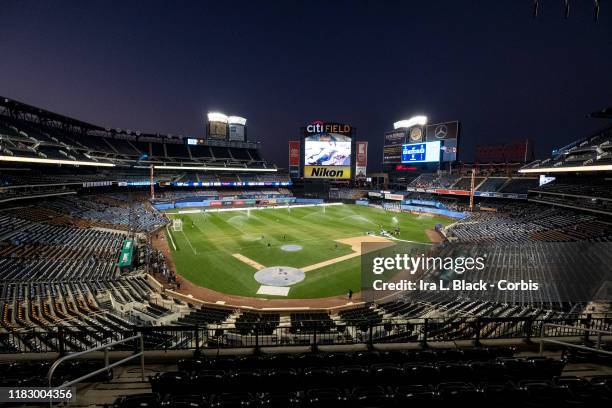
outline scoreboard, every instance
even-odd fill
[[[402,145],[401,163],[415,163],[440,162],[440,141],[436,141],[434,142],[430,142],[407,144]]]

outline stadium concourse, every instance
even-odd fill
[[[609,172],[593,174],[588,169],[609,159],[610,129],[569,146],[550,159],[529,164],[513,175],[482,173],[473,181],[469,174],[423,174],[408,183],[402,191],[384,193],[361,188],[337,188],[317,197],[303,197],[286,173],[261,157],[258,144],[246,141],[190,145],[182,137],[108,129],[0,97],[0,310],[1,386],[44,386],[53,359],[96,348],[91,360],[79,358],[62,363],[51,381],[57,386],[98,369],[101,373],[80,383],[75,406],[114,404],[119,407],[194,406],[393,406],[418,402],[433,404],[463,401],[506,405],[526,400],[533,406],[584,404],[612,399],[609,357],[589,350],[549,345],[541,357],[533,345],[545,336],[566,342],[609,350],[610,304],[596,299],[565,299],[554,294],[493,298],[428,294],[416,297],[404,294],[374,302],[365,302],[359,293],[322,299],[266,300],[227,295],[190,283],[178,275],[170,246],[171,209],[189,208],[201,202],[229,203],[240,209],[269,207],[296,208],[300,205],[341,204],[418,221],[444,215],[446,221],[422,236],[436,237],[432,251],[449,251],[450,245],[499,244],[490,251],[491,270],[502,277],[527,267],[550,278],[566,278],[544,268],[549,247],[562,254],[562,243],[605,244],[612,242]],[[104,355],[99,347],[113,343],[109,355],[112,362],[142,349],[145,362],[143,378],[136,363],[104,370]],[[466,193],[474,181],[476,207],[470,212]],[[569,278],[593,281],[603,278],[594,271]],[[547,174],[552,167],[555,177],[543,185],[533,174]],[[517,250],[514,244],[531,244],[528,251]],[[401,195],[401,203],[384,195]],[[572,173],[558,172],[567,164]],[[381,241],[394,238],[387,232]],[[598,340],[597,329],[606,335]]]

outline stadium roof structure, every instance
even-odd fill
[[[48,121],[56,121],[90,130],[97,130],[104,131],[105,129],[99,126],[95,125],[60,114],[55,113],[41,108],[36,107],[14,100],[0,96],[0,111],[5,110],[11,112],[16,115],[22,116],[29,116],[27,115],[36,116],[46,119]]]
[[[588,115],[588,117],[595,118],[612,119],[612,107],[606,107],[608,108],[604,108],[599,111],[592,112],[592,113]]]
[[[588,136],[571,143],[555,151],[551,157],[544,160],[536,160],[522,167],[518,172],[528,174],[588,172],[605,172],[612,171],[612,124],[607,126],[595,132]],[[593,117],[607,118],[606,114],[612,116],[612,108],[606,108],[599,112],[599,116],[589,115]]]
[[[0,96],[0,115],[10,116],[33,122],[42,122],[51,127],[56,122],[64,127],[68,126],[73,130],[79,130],[85,133],[96,132],[115,134],[134,135],[141,137],[182,140],[195,137],[189,136],[158,133],[150,133],[125,129],[105,127],[93,124],[37,107],[5,97]],[[260,143],[256,142],[218,141],[206,140],[207,144],[211,145],[244,148],[258,148]]]
[[[16,164],[106,167],[117,167],[148,168],[152,166],[157,169],[193,171],[277,172],[276,166],[261,159],[258,152],[259,142],[219,141],[200,139],[194,147],[187,144],[189,137],[107,128],[59,114],[4,97],[0,97],[0,162],[7,162]]]

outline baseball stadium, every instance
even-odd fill
[[[173,222],[179,221],[182,230],[170,232],[171,257],[179,274],[193,284],[227,294],[249,297],[263,297],[274,294],[274,288],[266,288],[270,293],[261,294],[260,276],[267,270],[274,274],[275,269],[286,267],[299,270],[299,276],[288,278],[287,283],[300,279],[291,286],[280,285],[279,295],[294,299],[304,299],[344,297],[349,289],[357,292],[360,287],[360,265],[361,243],[366,242],[381,242],[393,245],[393,240],[409,240],[417,242],[429,242],[431,236],[436,239],[435,227],[449,222],[441,217],[389,213],[382,209],[340,203],[340,205],[324,205],[310,207],[288,206],[260,211],[250,209],[237,211],[179,214],[166,213]],[[401,231],[390,239],[373,235],[381,230],[393,231],[397,227]]]
[[[562,148],[555,156],[518,165],[458,165],[454,171],[444,170],[460,149],[460,125],[457,120],[430,124],[421,116],[397,122],[384,136],[385,179],[359,178],[367,164],[367,142],[357,140],[354,126],[316,120],[296,130],[296,140],[288,142],[289,168],[283,169],[264,159],[256,143],[212,137],[211,130],[230,132],[223,120],[239,122],[240,134],[246,135],[246,118],[232,119],[219,113],[207,114],[207,138],[185,139],[107,129],[6,98],[1,98],[2,190],[0,271],[2,275],[2,354],[8,357],[50,356],[50,362],[8,363],[5,384],[11,384],[28,369],[33,381],[81,385],[77,401],[99,400],[104,385],[120,379],[134,389],[113,388],[108,404],[151,403],[162,394],[176,393],[169,385],[185,376],[171,371],[149,376],[150,393],[141,393],[141,378],[111,367],[114,363],[91,360],[64,362],[64,372],[54,365],[84,353],[120,355],[135,346],[138,357],[157,361],[161,355],[194,355],[178,360],[180,373],[238,363],[233,350],[271,350],[269,356],[252,364],[267,364],[277,349],[303,349],[336,359],[353,358],[333,348],[351,346],[366,359],[380,358],[387,346],[428,345],[446,353],[450,341],[456,353],[489,353],[487,358],[507,358],[532,370],[562,370],[568,358],[598,361],[600,342],[584,355],[574,352],[573,346],[585,347],[585,330],[605,335],[610,329],[607,267],[612,230],[606,198],[610,190],[606,165],[611,126]],[[544,287],[536,291],[507,290],[485,293],[437,291],[395,291],[371,294],[367,259],[383,254],[414,253],[416,247],[420,253],[454,259],[482,252],[487,268],[465,277],[462,290],[477,282],[510,279],[508,287]],[[325,153],[334,165],[307,164],[306,154],[326,130],[342,131],[348,146]],[[512,357],[532,339],[556,341],[568,356],[558,361],[554,345],[549,357]],[[454,271],[436,267],[418,271],[429,282],[444,280]],[[406,183],[403,166],[418,166],[422,171]],[[338,180],[312,172],[316,168],[333,168]],[[503,154],[523,156],[529,152],[510,146]],[[401,270],[384,277],[386,283],[399,281]],[[404,351],[399,360],[426,353]],[[201,359],[224,351],[224,359]],[[206,377],[206,387],[224,378]],[[336,151],[344,157],[339,163],[332,160]],[[507,360],[496,360],[502,373]],[[171,398],[185,398],[186,388]],[[561,257],[565,266],[550,266]],[[35,372],[49,370],[48,379]],[[93,372],[98,383],[85,379]]]
[[[270,96],[237,80],[216,83],[179,103],[167,114],[157,116],[152,98],[117,100],[103,108],[92,98],[79,98],[66,89],[23,91],[23,97],[0,96],[0,407],[300,407],[382,408],[458,404],[471,406],[590,407],[612,399],[612,109],[597,107],[576,113],[578,103],[562,108],[563,124],[543,114],[540,121],[580,132],[545,153],[535,148],[535,136],[513,137],[522,124],[511,121],[507,106],[494,128],[485,116],[495,107],[480,106],[476,121],[468,109],[449,109],[451,101],[428,89],[421,93],[436,100],[434,107],[422,101],[418,91],[400,92],[394,108],[361,108],[347,96],[336,109],[317,93],[317,109],[294,113],[309,89],[290,103],[281,97],[283,114],[243,95]],[[189,103],[199,133],[179,134],[160,130],[178,124],[182,103]],[[207,56],[230,65],[243,60],[228,36]],[[124,71],[131,80],[112,82],[120,92],[131,92],[148,78]],[[95,115],[67,108],[59,96],[101,108]],[[266,73],[280,90],[295,81],[267,66]],[[134,122],[149,130],[129,130],[119,126],[128,105]],[[367,81],[362,84],[368,100],[378,100],[381,87],[370,93]],[[194,81],[195,64],[187,63],[183,80]],[[240,92],[214,92],[218,84],[231,88],[239,83]],[[97,84],[100,94],[116,90]],[[539,18],[540,2],[534,2],[534,16]],[[475,135],[486,126],[487,138]]]

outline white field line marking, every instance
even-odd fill
[[[391,240],[395,240],[396,241],[412,243],[419,244],[429,245],[433,245],[433,243],[429,242],[424,242],[414,241],[396,238],[391,235],[380,235]]]
[[[194,253],[196,255],[197,255],[197,251],[195,249],[192,245],[189,239],[185,233],[183,232],[185,231],[180,231],[182,232],[190,247]]]
[[[177,248],[175,244],[172,236],[168,228],[168,226],[166,226],[166,228],[167,234],[170,239],[170,241],[175,251],[177,250]]]

